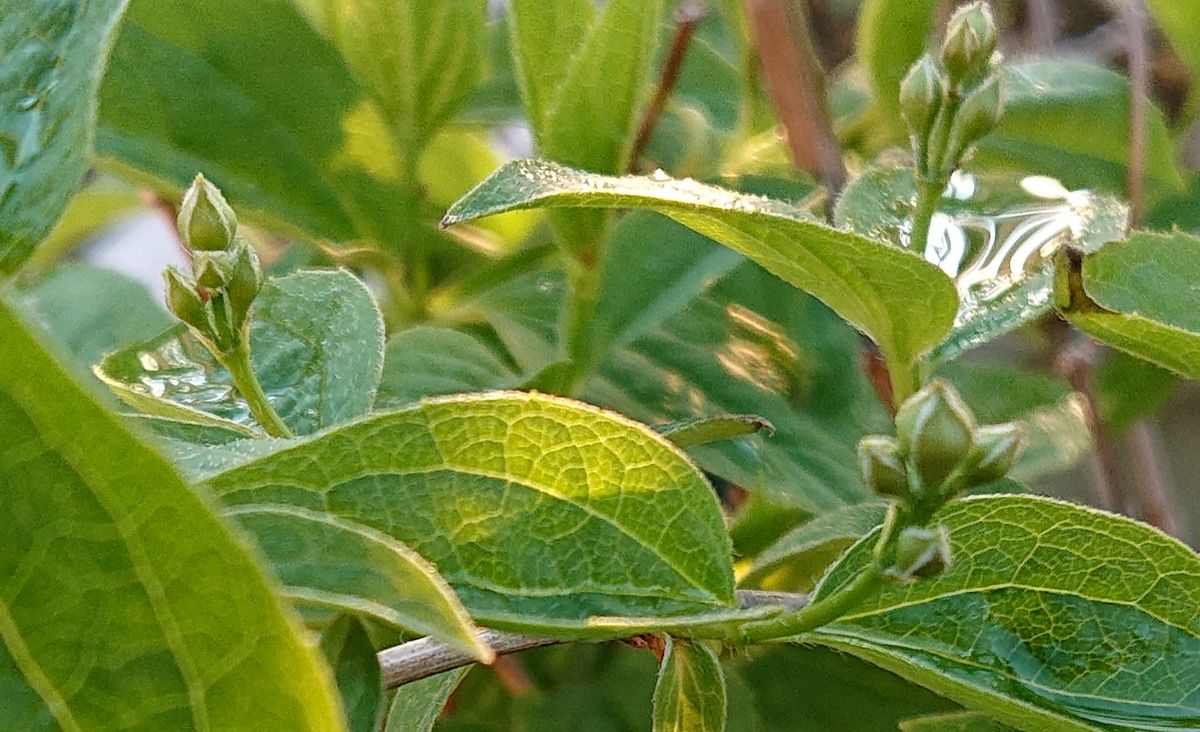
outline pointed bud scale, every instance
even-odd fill
[[[1003,479],[1010,471],[1023,446],[1023,428],[1017,423],[1007,423],[979,427],[975,432],[975,448],[972,454],[973,469],[969,479],[972,485],[981,485]]]
[[[228,249],[231,245],[237,230],[236,216],[217,187],[198,174],[182,199],[177,220],[178,229],[185,244],[191,251],[216,251]]]
[[[965,99],[956,116],[952,127],[948,150],[952,151],[956,163],[966,154],[969,147],[993,130],[999,124],[1003,111],[1000,78],[994,75],[989,77]]]
[[[905,468],[898,445],[893,438],[881,436],[866,436],[858,444],[858,454],[860,468],[865,484],[879,495],[901,498],[909,498],[909,488]]]
[[[912,65],[900,86],[900,108],[911,133],[918,141],[924,141],[929,134],[945,96],[944,79],[935,61],[927,54]]]
[[[192,264],[193,272],[197,285],[210,290],[225,288],[233,274],[235,261],[231,253],[223,251],[201,251],[194,255]]]
[[[941,52],[942,63],[949,75],[950,82],[957,87],[969,86],[989,68],[997,45],[997,34],[994,19],[987,3],[977,2],[959,8],[949,21]]]
[[[166,303],[168,310],[182,321],[192,327],[204,332],[209,328],[209,322],[206,304],[195,290],[195,283],[190,281],[174,268],[169,267],[163,272],[166,286]]]
[[[948,530],[943,524],[932,528],[910,526],[902,531],[896,541],[895,562],[892,574],[903,580],[911,580],[915,578],[927,578],[937,576],[947,569],[953,562]]]
[[[250,307],[263,286],[263,277],[258,257],[253,248],[243,241],[239,241],[233,253],[234,261],[230,278],[226,287],[235,327],[241,327],[247,318]]]
[[[974,419],[972,413],[955,390],[946,381],[935,379],[907,400],[898,411],[896,418],[896,430],[902,452],[924,487],[935,488],[941,485],[954,469],[960,465],[973,448]]]

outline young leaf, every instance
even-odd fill
[[[321,648],[333,670],[347,720],[347,732],[378,732],[384,710],[384,691],[380,666],[370,639],[361,622],[353,616],[340,616],[321,636]]]
[[[727,699],[724,675],[716,655],[704,644],[667,636],[666,649],[654,693],[653,732],[725,732]]]
[[[748,571],[739,582],[744,586],[761,586],[767,581],[772,588],[791,590],[810,590],[825,570],[842,552],[882,523],[887,509],[886,501],[877,500],[850,506],[823,514],[802,524],[786,534],[758,555]]]
[[[952,503],[932,519],[948,528],[953,546],[953,565],[939,577],[908,584],[891,584],[836,622],[804,637],[857,655],[1002,722],[1024,730],[1158,729],[1185,728],[1200,724],[1200,667],[1194,662],[1200,651],[1200,558],[1181,543],[1132,520],[1044,498],[1008,496],[983,496]],[[873,539],[869,536],[850,550],[817,589],[818,599],[844,585],[870,557]]]
[[[668,216],[740,252],[785,281],[816,296],[878,343],[888,360],[901,368],[909,366],[948,335],[959,300],[948,277],[912,253],[823,225],[789,203],[740,194],[688,180],[677,181],[664,177],[609,177],[576,170],[545,161],[523,160],[506,165],[450,209],[443,222],[448,225],[506,211],[540,207],[648,208]]]
[[[1189,378],[1200,378],[1200,298],[1194,284],[1200,280],[1200,240],[1184,233],[1160,234],[1136,232],[1125,241],[1114,243],[1090,254],[1063,252],[1056,281],[1056,304],[1073,325],[1101,341]]]
[[[183,0],[166,4],[153,0],[132,0],[103,83],[96,147],[102,164],[133,171],[163,188],[185,188],[198,171],[210,175],[243,214],[283,230],[334,242],[368,240],[394,250],[411,240],[408,207],[399,204],[411,196],[402,184],[405,154],[379,104],[354,79],[337,50],[287,0]],[[270,43],[263,43],[263,29],[270,29]]]
[[[998,128],[980,141],[974,163],[982,167],[1013,170],[1024,174],[1040,173],[1058,178],[1070,189],[1089,189],[1124,195],[1129,155],[1129,81],[1111,70],[1082,61],[1057,58],[1005,65],[1003,81],[1004,114]],[[1149,113],[1145,170],[1148,195],[1152,200],[1181,190],[1183,181],[1174,161],[1173,145],[1161,112],[1152,106]]]
[[[251,356],[254,369],[274,407],[297,434],[305,434],[367,414],[373,403],[382,368],[383,322],[373,297],[359,279],[347,271],[306,271],[268,281],[250,309]],[[152,339],[110,355],[96,368],[96,374],[128,404],[148,414],[232,429],[253,436],[255,426],[246,404],[232,387],[230,375],[181,324]]]
[[[866,0],[860,5],[856,39],[856,46],[859,60],[867,70],[875,103],[883,111],[894,132],[902,137],[905,129],[898,105],[900,83],[912,65],[926,49],[932,23],[939,6],[938,0]]]
[[[527,111],[542,155],[590,170],[608,173],[620,173],[626,166],[649,80],[658,34],[663,0],[612,0],[597,11],[589,0],[571,0],[549,3],[539,0],[514,0],[510,20],[512,47]]]
[[[835,210],[836,223],[864,235],[914,250],[953,278],[961,300],[951,336],[934,352],[939,359],[950,359],[1043,315],[1053,307],[1053,252],[1070,245],[1092,250],[1125,235],[1128,215],[1126,206],[1118,200],[1086,190],[1069,191],[1056,181],[1032,176],[988,173],[961,173],[953,179],[932,222],[930,240],[925,243],[910,242],[911,221],[915,187],[913,168],[906,159],[887,156],[848,184]]]
[[[388,714],[385,732],[431,732],[449,697],[469,670],[468,666],[404,685],[397,689]]]
[[[5,689],[0,711],[0,729],[191,728],[198,725],[215,729],[340,730],[341,712],[329,673],[245,546],[213,513],[208,501],[187,487],[164,460],[144,445],[44,351],[5,303],[0,301],[0,347],[7,364],[0,372],[0,426],[7,447],[0,458],[0,576],[7,578],[0,595],[0,687]]]
[[[98,87],[111,44],[111,37],[125,9],[126,0],[99,0],[76,7],[46,0],[7,0],[0,5],[0,209],[0,276],[15,271],[30,255],[37,244],[51,231],[83,177],[93,140]]]
[[[388,340],[385,351],[383,372],[376,400],[376,409],[384,409],[407,405],[425,397],[517,387],[523,379],[500,360],[492,349],[470,334],[446,328],[418,326],[397,333]]]
[[[754,434],[765,430],[769,436],[774,434],[774,426],[764,418],[754,415],[720,415],[713,417],[704,417],[677,421],[655,426],[655,431],[677,446],[684,449],[705,444],[724,441],[737,437]]]
[[[333,40],[358,80],[375,95],[401,142],[404,157],[399,169],[410,176],[416,171],[417,158],[437,129],[458,109],[479,82],[486,41],[486,0],[297,0],[315,26]]]
[[[432,636],[445,643],[487,662],[495,654],[477,638],[477,631],[457,597],[431,564],[391,537],[362,524],[325,513],[290,506],[245,504],[236,506],[228,511],[253,537],[285,588],[284,594],[294,600],[372,617],[407,630]]]
[[[474,617],[493,626],[525,628],[571,636],[593,615],[677,615],[731,606],[733,597],[729,542],[714,494],[700,473],[679,452],[648,429],[620,417],[574,402],[535,394],[497,393],[441,399],[343,426],[216,476],[207,484],[231,505],[264,502],[292,504],[369,526],[392,536],[432,562],[459,594]]]
[[[941,714],[926,715],[909,719],[900,723],[900,732],[1010,732],[1012,728],[995,721],[983,715],[971,712],[957,712]]]

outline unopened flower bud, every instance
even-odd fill
[[[899,446],[893,438],[881,436],[866,436],[859,442],[858,453],[860,469],[866,485],[879,495],[903,498],[909,497],[909,488],[904,463],[901,457]]]
[[[1015,423],[989,425],[977,428],[974,435],[975,445],[971,460],[974,466],[970,476],[970,484],[981,485],[1002,479],[1009,473],[1022,448],[1023,431],[1020,425]]]
[[[182,274],[172,267],[168,267],[164,272],[164,276],[166,287],[166,303],[169,311],[185,323],[194,328],[206,332],[209,327],[209,322],[206,304],[196,291],[194,283],[185,278]]]
[[[260,264],[254,249],[244,242],[239,242],[234,252],[234,260],[231,274],[226,289],[233,317],[235,327],[240,327],[245,321],[251,305],[262,288],[263,278]]]
[[[1000,80],[998,76],[990,76],[965,99],[953,123],[948,149],[954,154],[956,163],[965,155],[969,147],[994,129],[999,124],[1003,111],[1003,105]]]
[[[202,251],[195,254],[192,261],[193,273],[198,286],[211,290],[225,288],[233,274],[234,266],[234,258],[229,252],[219,251]]]
[[[177,225],[184,243],[191,251],[216,251],[228,249],[232,245],[238,226],[236,216],[217,187],[198,174],[183,197],[178,214]]]
[[[900,86],[900,109],[913,136],[919,141],[924,141],[928,136],[944,99],[945,91],[942,74],[935,61],[927,54],[912,65]]]
[[[951,83],[957,87],[969,86],[988,69],[997,45],[997,34],[994,20],[989,6],[981,1],[959,8],[949,21],[941,52],[942,63],[949,75]]]
[[[904,402],[896,415],[896,429],[901,451],[925,488],[936,489],[963,461],[973,448],[974,419],[970,410],[957,393],[947,382],[939,379],[933,381]]]
[[[952,554],[948,530],[943,524],[932,528],[912,526],[905,528],[896,539],[895,558],[892,574],[903,580],[911,580],[918,577],[927,578],[938,576],[952,564]]]

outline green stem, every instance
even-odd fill
[[[919,178],[917,182],[917,196],[912,217],[912,231],[910,239],[910,246],[919,253],[923,253],[927,247],[932,220],[937,211],[948,180],[944,178],[928,181]]]
[[[887,369],[892,392],[892,402],[896,410],[920,387],[919,369],[910,363],[902,363],[895,359],[884,358]]]
[[[585,377],[592,362],[595,339],[593,324],[601,283],[601,265],[589,257],[571,257],[568,261],[568,301],[565,316],[564,336],[567,356],[571,361],[570,371],[567,386],[568,393],[574,393]]]
[[[758,643],[800,635],[833,622],[844,615],[851,609],[872,595],[882,584],[884,577],[883,570],[873,562],[862,569],[852,581],[832,594],[808,605],[798,611],[760,622],[744,624],[737,632],[739,641],[745,643]]]
[[[246,401],[253,416],[270,436],[287,438],[295,435],[271,405],[252,367],[249,349],[243,338],[243,344],[229,352],[221,355],[220,361],[229,372],[238,391]]]

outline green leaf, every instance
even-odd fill
[[[395,539],[365,525],[326,513],[285,505],[241,504],[227,511],[257,540],[258,546],[285,587],[284,594],[296,601],[363,615],[421,634],[427,634],[486,662],[495,654],[477,638],[475,627],[457,597],[432,565]]]
[[[1090,254],[1063,253],[1056,282],[1056,304],[1072,324],[1095,338],[1138,357],[1190,378],[1200,378],[1200,295],[1194,287],[1200,279],[1200,239],[1178,232],[1167,234],[1136,232],[1126,240],[1114,243]]]
[[[535,132],[540,154],[568,164],[604,173],[620,173],[626,166],[646,95],[658,37],[663,0],[612,0],[597,11],[589,0],[567,0],[549,3],[541,0],[514,0],[510,12],[511,42],[527,114]]]
[[[677,446],[684,449],[700,445],[728,440],[737,437],[755,434],[766,430],[768,437],[774,434],[774,427],[770,422],[756,415],[719,415],[712,417],[703,417],[677,421],[655,426],[654,430]]]
[[[660,212],[738,251],[794,286],[813,294],[878,343],[888,360],[902,369],[914,363],[919,356],[942,341],[949,332],[958,303],[951,280],[914,254],[825,226],[790,204],[736,193],[686,180],[674,181],[664,177],[609,177],[584,172],[543,161],[525,160],[508,164],[448,211],[443,223],[447,225],[506,211],[540,207],[644,207]]]
[[[311,21],[335,43],[358,80],[372,92],[387,116],[406,156],[400,169],[412,177],[420,151],[428,144],[434,132],[458,110],[480,80],[486,41],[486,0],[297,0],[296,4],[306,11]]]
[[[882,523],[887,509],[887,502],[876,500],[850,506],[823,514],[796,527],[760,553],[740,581],[744,586],[768,586],[772,588],[791,591],[810,591],[825,570],[849,547]]]
[[[142,444],[117,418],[101,409],[94,395],[61,369],[5,304],[0,301],[0,348],[7,366],[0,370],[0,428],[6,439],[0,462],[0,575],[6,578],[0,597],[0,729],[179,729],[203,726],[213,729],[340,730],[341,710],[328,672],[242,541],[214,516],[208,500],[185,485],[164,460]]]
[[[1039,173],[1057,177],[1070,189],[1089,189],[1124,195],[1129,154],[1129,80],[1114,72],[1084,61],[1056,58],[1005,65],[1003,78],[1004,116],[998,128],[980,141],[974,164],[982,168],[1007,169],[1025,173]],[[1161,112],[1154,106],[1150,107],[1145,168],[1147,195],[1152,200],[1180,191],[1183,182],[1174,160],[1174,149]]]
[[[397,689],[388,714],[385,732],[431,732],[449,697],[469,670],[468,666],[404,685]]]
[[[727,699],[724,675],[716,655],[704,644],[667,636],[666,649],[654,693],[653,732],[725,732]]]
[[[927,715],[906,720],[900,723],[900,732],[1005,732],[1013,729],[997,722],[983,715],[971,712],[957,712],[945,714]]]
[[[94,135],[97,90],[110,48],[112,35],[125,9],[126,0],[99,0],[78,5],[42,0],[3,0],[0,4],[0,274],[12,273],[29,257],[38,243],[50,232],[83,178]]]
[[[499,359],[493,350],[478,339],[466,333],[446,328],[418,326],[400,332],[389,339],[385,351],[383,373],[376,400],[376,409],[382,409],[407,405],[425,397],[517,387],[522,378]]]
[[[1167,404],[1180,387],[1181,379],[1171,372],[1120,351],[1110,351],[1094,371],[1094,391],[1095,407],[1103,424],[1114,434],[1120,434],[1132,427],[1141,419],[1155,415]]]
[[[89,367],[106,354],[135,342],[152,337],[171,325],[173,320],[142,284],[116,272],[81,263],[73,263],[56,269],[21,292],[38,321],[82,366]]]
[[[949,527],[954,564],[939,577],[908,584],[890,584],[834,623],[804,637],[859,656],[1000,721],[1023,730],[1181,729],[1200,725],[1200,667],[1194,661],[1200,651],[1200,558],[1184,545],[1138,522],[1049,499],[1011,496],[984,496],[951,503],[932,519]],[[870,559],[873,537],[867,537],[848,553],[816,590],[818,599],[844,585]]]
[[[909,68],[925,51],[934,18],[939,6],[938,0],[866,0],[860,5],[856,39],[856,47],[859,60],[866,70],[876,104],[884,113],[897,137],[903,138],[904,125],[899,108],[899,86]]]
[[[578,403],[534,394],[500,393],[481,396],[445,398],[343,426],[216,476],[207,484],[230,504],[285,503],[360,523],[390,535],[432,562],[460,595],[473,616],[486,624],[572,636],[592,616],[679,615],[729,607],[733,602],[729,543],[716,499],[705,479],[677,450],[645,428],[623,418]]]
[[[992,173],[960,173],[953,178],[932,223],[930,239],[922,248],[909,240],[915,188],[912,166],[905,156],[887,155],[847,186],[835,211],[835,222],[863,235],[921,252],[925,258],[953,277],[960,301],[951,336],[934,353],[944,360],[985,343],[1050,311],[1053,303],[1053,252],[1069,244],[1091,250],[1125,235],[1128,209],[1117,199],[1083,190],[1069,191],[1056,181],[1044,178]]]
[[[153,0],[132,0],[103,83],[96,146],[101,163],[135,175],[162,189],[184,189],[198,171],[213,179],[243,214],[281,230],[335,243],[367,240],[396,251],[411,238],[410,195],[404,184],[405,152],[383,110],[353,77],[337,50],[313,28],[288,0],[183,0],[166,4]]]
[[[321,636],[321,648],[333,669],[347,719],[349,732],[376,732],[380,726],[383,714],[384,692],[381,669],[371,642],[360,620],[352,616],[340,616]]]
[[[306,271],[268,281],[250,310],[251,361],[274,408],[297,434],[306,434],[367,414],[373,403],[382,368],[383,321],[370,293],[359,279],[345,271]],[[156,337],[108,356],[95,371],[123,400],[144,413],[230,429],[254,436],[256,426],[243,399],[237,393],[227,372],[182,324]]]

